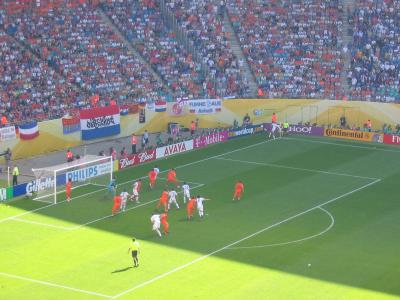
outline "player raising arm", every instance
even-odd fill
[[[202,218],[204,217],[204,204],[203,206],[204,201],[207,201],[212,199],[208,199],[203,197],[202,198],[199,194],[196,199],[196,204],[199,216]]]
[[[190,199],[190,187],[185,181],[182,186],[183,194],[183,202],[186,203],[186,199],[188,202]]]
[[[178,210],[179,208],[179,206],[176,199],[177,195],[177,192],[173,189],[171,189],[168,194],[169,195],[168,210],[169,210],[172,203],[174,203]]]
[[[242,194],[244,191],[244,185],[242,181],[238,180],[235,185],[235,189],[232,201],[239,200],[241,199]]]
[[[160,215],[155,213],[153,213],[150,220],[151,220],[152,226],[152,230],[156,232],[160,238],[162,236],[160,230]]]
[[[121,199],[121,203],[120,210],[124,212],[125,212],[127,199],[128,199],[129,195],[124,188],[123,193],[122,191],[120,195]]]

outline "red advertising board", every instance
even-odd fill
[[[147,150],[146,152],[138,153],[139,154],[130,155],[126,158],[123,158],[119,160],[119,169],[122,169],[144,163],[150,161],[155,160],[156,158],[156,151],[154,150]]]
[[[384,134],[383,143],[388,144],[396,145],[400,145],[400,136],[396,135],[386,134]]]

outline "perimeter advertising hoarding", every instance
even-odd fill
[[[383,139],[383,143],[388,144],[395,145],[399,145],[400,147],[400,136],[398,135],[384,134]]]
[[[368,142],[382,142],[382,134],[378,133],[370,132],[358,131],[352,130],[338,129],[330,128],[326,128],[324,131],[324,135],[328,137],[329,137],[352,140]]]
[[[302,135],[319,136],[323,136],[324,134],[324,127],[300,125],[292,124],[289,127],[288,133],[296,135]],[[266,131],[270,131],[272,127],[271,123],[264,123],[264,127]]]
[[[125,158],[121,158],[119,161],[119,169],[123,169],[150,161],[155,160],[156,158],[156,150],[147,150],[147,151],[136,154],[130,155],[129,156]]]
[[[209,145],[222,142],[227,140],[228,138],[228,133],[227,131],[223,131],[223,132],[214,133],[204,136],[199,137],[194,139],[194,148],[202,148]]]
[[[231,139],[243,136],[251,135],[252,134],[259,133],[264,131],[264,125],[262,124],[258,125],[254,125],[243,127],[241,127],[229,130],[228,135],[228,139]]]
[[[190,141],[186,141],[166,146],[162,147],[156,149],[156,159],[157,159],[184,152],[188,151],[193,149],[193,140],[188,140]]]

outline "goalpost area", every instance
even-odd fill
[[[111,156],[106,157],[93,155],[87,155],[79,159],[65,163],[42,168],[32,169],[35,176],[36,180],[27,186],[28,195],[32,197],[33,200],[57,204],[55,203],[59,202],[59,195],[65,192],[66,183],[71,180],[73,190],[80,189],[85,186],[90,186],[100,188],[107,187],[113,177],[113,161]]]

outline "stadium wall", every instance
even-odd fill
[[[0,142],[0,151],[5,151],[8,147],[13,151],[13,159],[20,159],[45,154],[50,152],[64,150],[68,148],[84,144],[128,136],[133,133],[140,134],[147,130],[151,132],[166,131],[168,122],[176,122],[188,128],[192,120],[199,119],[199,128],[209,128],[221,126],[231,126],[235,119],[241,124],[244,114],[249,113],[252,123],[259,124],[269,122],[274,111],[278,116],[278,120],[286,120],[292,124],[303,122],[316,123],[320,125],[338,124],[340,116],[345,115],[349,125],[361,126],[367,119],[371,119],[373,129],[381,129],[383,124],[391,124],[393,128],[400,119],[400,105],[383,103],[354,101],[349,102],[328,100],[282,99],[235,99],[222,101],[221,111],[217,110],[210,114],[192,114],[187,106],[179,111],[176,110],[173,103],[168,103],[165,111],[157,112],[152,108],[145,108],[146,118],[146,123],[139,123],[139,113],[120,116],[120,133],[112,136],[91,141],[81,141],[81,131],[64,134],[62,120],[58,119],[39,123],[39,136],[30,140],[21,140],[18,136],[14,139]]]

